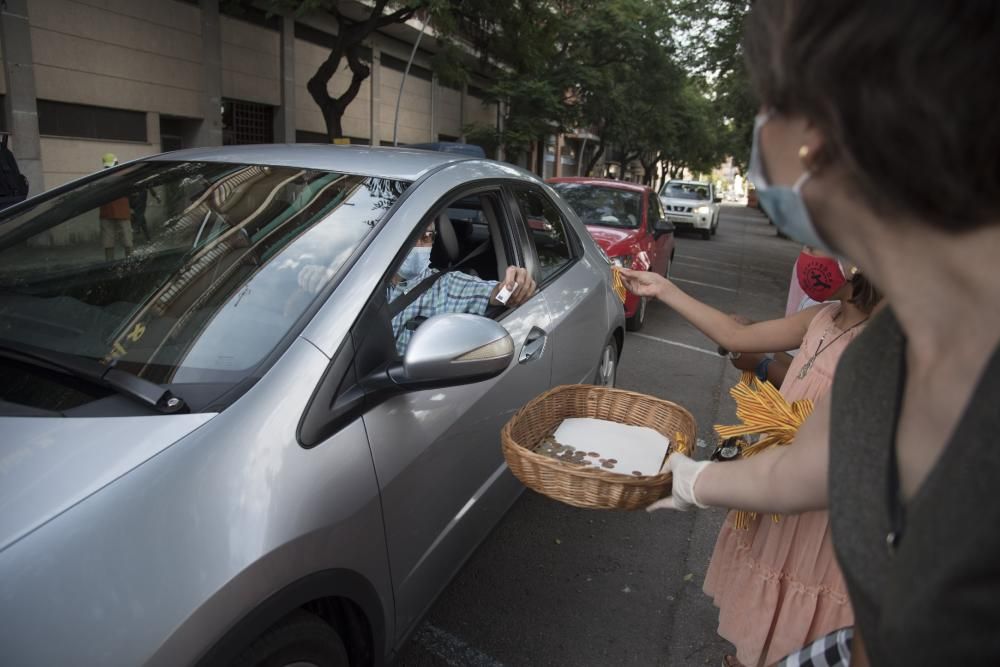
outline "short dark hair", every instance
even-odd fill
[[[765,106],[804,115],[822,130],[828,143],[820,159],[844,165],[858,191],[879,213],[906,213],[935,226],[954,231],[973,229],[1000,218],[1000,94],[996,83],[1000,74],[1000,3],[995,0],[963,0],[959,2],[900,2],[896,0],[756,0],[744,28],[747,65],[757,94]]]
[[[850,282],[852,289],[851,297],[849,301],[860,309],[864,313],[870,314],[882,299],[882,294],[875,286],[863,273],[856,273],[850,278]]]

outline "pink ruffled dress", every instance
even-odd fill
[[[845,584],[833,551],[827,511],[782,517],[776,524],[769,515],[757,516],[745,530],[733,527],[734,512],[730,512],[720,532],[706,577],[704,589],[720,610],[719,634],[736,646],[738,660],[747,666],[770,665],[812,641],[838,628],[852,625],[854,620]],[[840,304],[830,304],[818,312],[809,326],[801,348],[790,367],[780,390],[788,401],[804,399],[818,400],[830,390],[834,371],[842,351],[863,329],[863,325],[844,333],[834,324],[833,318],[839,312]],[[824,349],[814,360],[806,375],[800,379],[799,373],[816,351],[822,337]]]

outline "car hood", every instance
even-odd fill
[[[0,431],[3,435],[3,445],[0,449],[0,551],[170,446],[212,418],[215,414],[188,414],[164,416],[98,418],[34,418],[0,417]]]
[[[591,236],[605,252],[610,256],[615,256],[628,253],[636,239],[639,231],[638,229],[624,229],[593,225],[585,225]]]

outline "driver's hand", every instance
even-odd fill
[[[298,275],[297,281],[300,288],[310,294],[317,294],[322,288],[333,276],[335,272],[328,268],[320,265],[312,264],[302,268]]]
[[[490,296],[490,305],[504,305],[509,308],[515,308],[534,296],[537,291],[537,286],[527,269],[510,265],[506,270],[503,280],[497,284]],[[512,289],[516,282],[517,285],[506,304],[502,304],[496,300],[496,296],[505,285]]]

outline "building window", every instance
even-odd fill
[[[402,72],[406,70],[407,61],[397,58],[383,52],[380,57],[382,66],[395,71]],[[425,68],[414,64],[410,66],[409,75],[429,82],[433,79],[431,70]]]
[[[40,134],[49,136],[83,138],[148,143],[147,135],[146,112],[141,112],[43,100],[37,100],[38,121]]]
[[[223,145],[261,144],[274,143],[274,108],[268,105],[237,100],[225,99],[223,103]]]
[[[295,22],[294,27],[294,32],[295,38],[326,49],[333,49],[336,45],[336,35],[317,29],[303,23]],[[372,56],[372,52],[371,48],[363,46],[359,48],[359,52],[361,59],[370,64]]]

